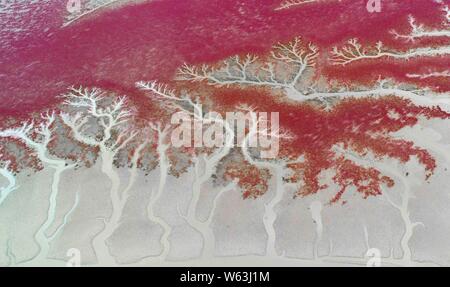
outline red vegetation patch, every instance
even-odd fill
[[[172,81],[176,70],[185,62],[190,64],[215,62],[233,55],[245,53],[266,54],[276,42],[287,42],[297,35],[318,45],[321,54],[316,73],[354,85],[372,82],[382,76],[443,90],[449,90],[448,82],[432,80],[421,81],[406,77],[406,72],[422,72],[422,66],[437,68],[448,68],[448,59],[422,59],[406,62],[391,60],[353,64],[344,68],[329,65],[327,52],[351,38],[357,37],[362,44],[383,41],[387,47],[406,50],[407,46],[393,37],[388,31],[395,29],[400,32],[408,31],[407,15],[413,15],[417,22],[435,28],[437,19],[442,19],[441,5],[428,0],[400,0],[384,1],[382,13],[367,13],[365,1],[353,0],[307,5],[294,9],[274,11],[281,0],[194,0],[190,1],[164,0],[128,6],[96,15],[63,29],[54,26],[46,33],[32,33],[19,39],[8,39],[10,45],[0,50],[6,57],[0,60],[0,79],[2,83],[0,112],[2,116],[23,116],[30,112],[57,106],[59,99],[55,98],[71,85],[94,86],[129,96],[139,123],[154,119],[167,120],[167,113],[135,87],[135,82],[142,80]],[[429,152],[416,147],[411,142],[392,138],[389,133],[417,124],[418,117],[437,118],[449,118],[442,110],[414,106],[411,102],[393,97],[378,99],[350,99],[339,101],[329,112],[310,104],[291,103],[264,89],[214,89],[213,99],[216,110],[234,110],[238,104],[256,105],[259,111],[279,112],[281,128],[289,131],[296,137],[291,140],[281,140],[280,158],[294,159],[303,155],[304,162],[289,165],[294,173],[288,181],[305,183],[298,195],[314,194],[325,187],[319,184],[318,176],[322,170],[333,168],[338,172],[334,179],[342,188],[333,200],[339,200],[344,190],[351,184],[365,197],[379,194],[379,184],[394,184],[374,169],[366,169],[339,157],[331,149],[339,143],[361,154],[371,152],[380,157],[392,157],[403,163],[416,156],[430,176],[437,165]],[[238,178],[245,197],[258,197],[266,192],[268,171],[260,170],[248,164],[234,165],[227,170],[228,177]],[[168,154],[172,173],[177,174],[184,171],[189,163],[184,152],[171,150]],[[48,17],[43,12],[38,20],[40,24]],[[41,24],[35,29],[43,30]]]
[[[99,148],[90,146],[79,142],[74,139],[69,128],[60,122],[58,120],[57,125],[53,130],[54,135],[49,143],[48,148],[49,152],[53,155],[58,157],[62,159],[67,159],[73,162],[77,162],[77,167],[81,166],[92,167],[97,159],[98,157]]]
[[[384,78],[391,78],[400,82],[413,84],[419,87],[428,87],[437,92],[446,92],[450,91],[450,81],[444,77],[431,77],[424,79],[417,77],[412,77],[407,75],[419,75],[434,72],[446,71],[450,65],[450,57],[425,57],[421,58],[417,58],[406,61],[404,60],[394,60],[387,58],[372,60],[365,60],[353,63],[345,66],[328,65],[324,66],[321,72],[330,79],[334,79],[344,83],[352,84],[357,83],[367,85],[373,85],[380,75]]]
[[[34,152],[25,145],[25,144],[18,140],[12,140],[9,138],[0,138],[0,162],[8,162],[10,163],[9,167],[11,171],[17,173],[28,168],[34,171],[40,171],[43,167],[40,161]]]
[[[339,157],[336,161],[336,174],[333,179],[341,188],[331,201],[332,204],[339,201],[346,190],[350,186],[354,186],[357,192],[362,194],[364,199],[365,197],[381,195],[381,184],[385,184],[389,187],[394,187],[394,181],[390,177],[382,176],[380,172],[373,168],[368,168],[362,167],[343,157]]]
[[[229,180],[232,179],[238,179],[238,184],[243,190],[243,199],[252,198],[257,198],[263,195],[267,192],[268,188],[268,184],[267,182],[270,177],[270,172],[266,169],[260,169],[246,161],[242,162],[234,162],[227,164],[225,173],[224,174],[224,178]]]

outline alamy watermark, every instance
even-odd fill
[[[75,248],[71,248],[67,250],[66,255],[69,258],[66,263],[66,267],[80,267],[81,265],[81,252],[79,249]]]
[[[278,155],[280,134],[279,133],[279,112],[260,112],[248,111],[245,113],[240,111],[236,112],[226,112],[225,120],[220,113],[214,112],[208,112],[200,117],[183,111],[174,114],[171,119],[171,125],[177,126],[172,130],[171,137],[171,144],[175,147],[192,147],[199,148],[204,147],[208,148],[223,147],[243,147],[260,148],[260,158],[274,158]]]
[[[375,248],[370,248],[366,253],[366,257],[370,258],[367,261],[366,266],[369,267],[381,267],[381,252],[379,249]]]

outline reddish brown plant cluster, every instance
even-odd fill
[[[225,173],[224,174],[224,178],[228,180],[232,180],[237,179],[239,187],[241,187],[243,191],[243,199],[251,198],[255,199],[263,195],[267,192],[268,188],[268,180],[270,177],[270,172],[266,169],[260,169],[246,161],[241,162],[232,162],[227,164]]]

